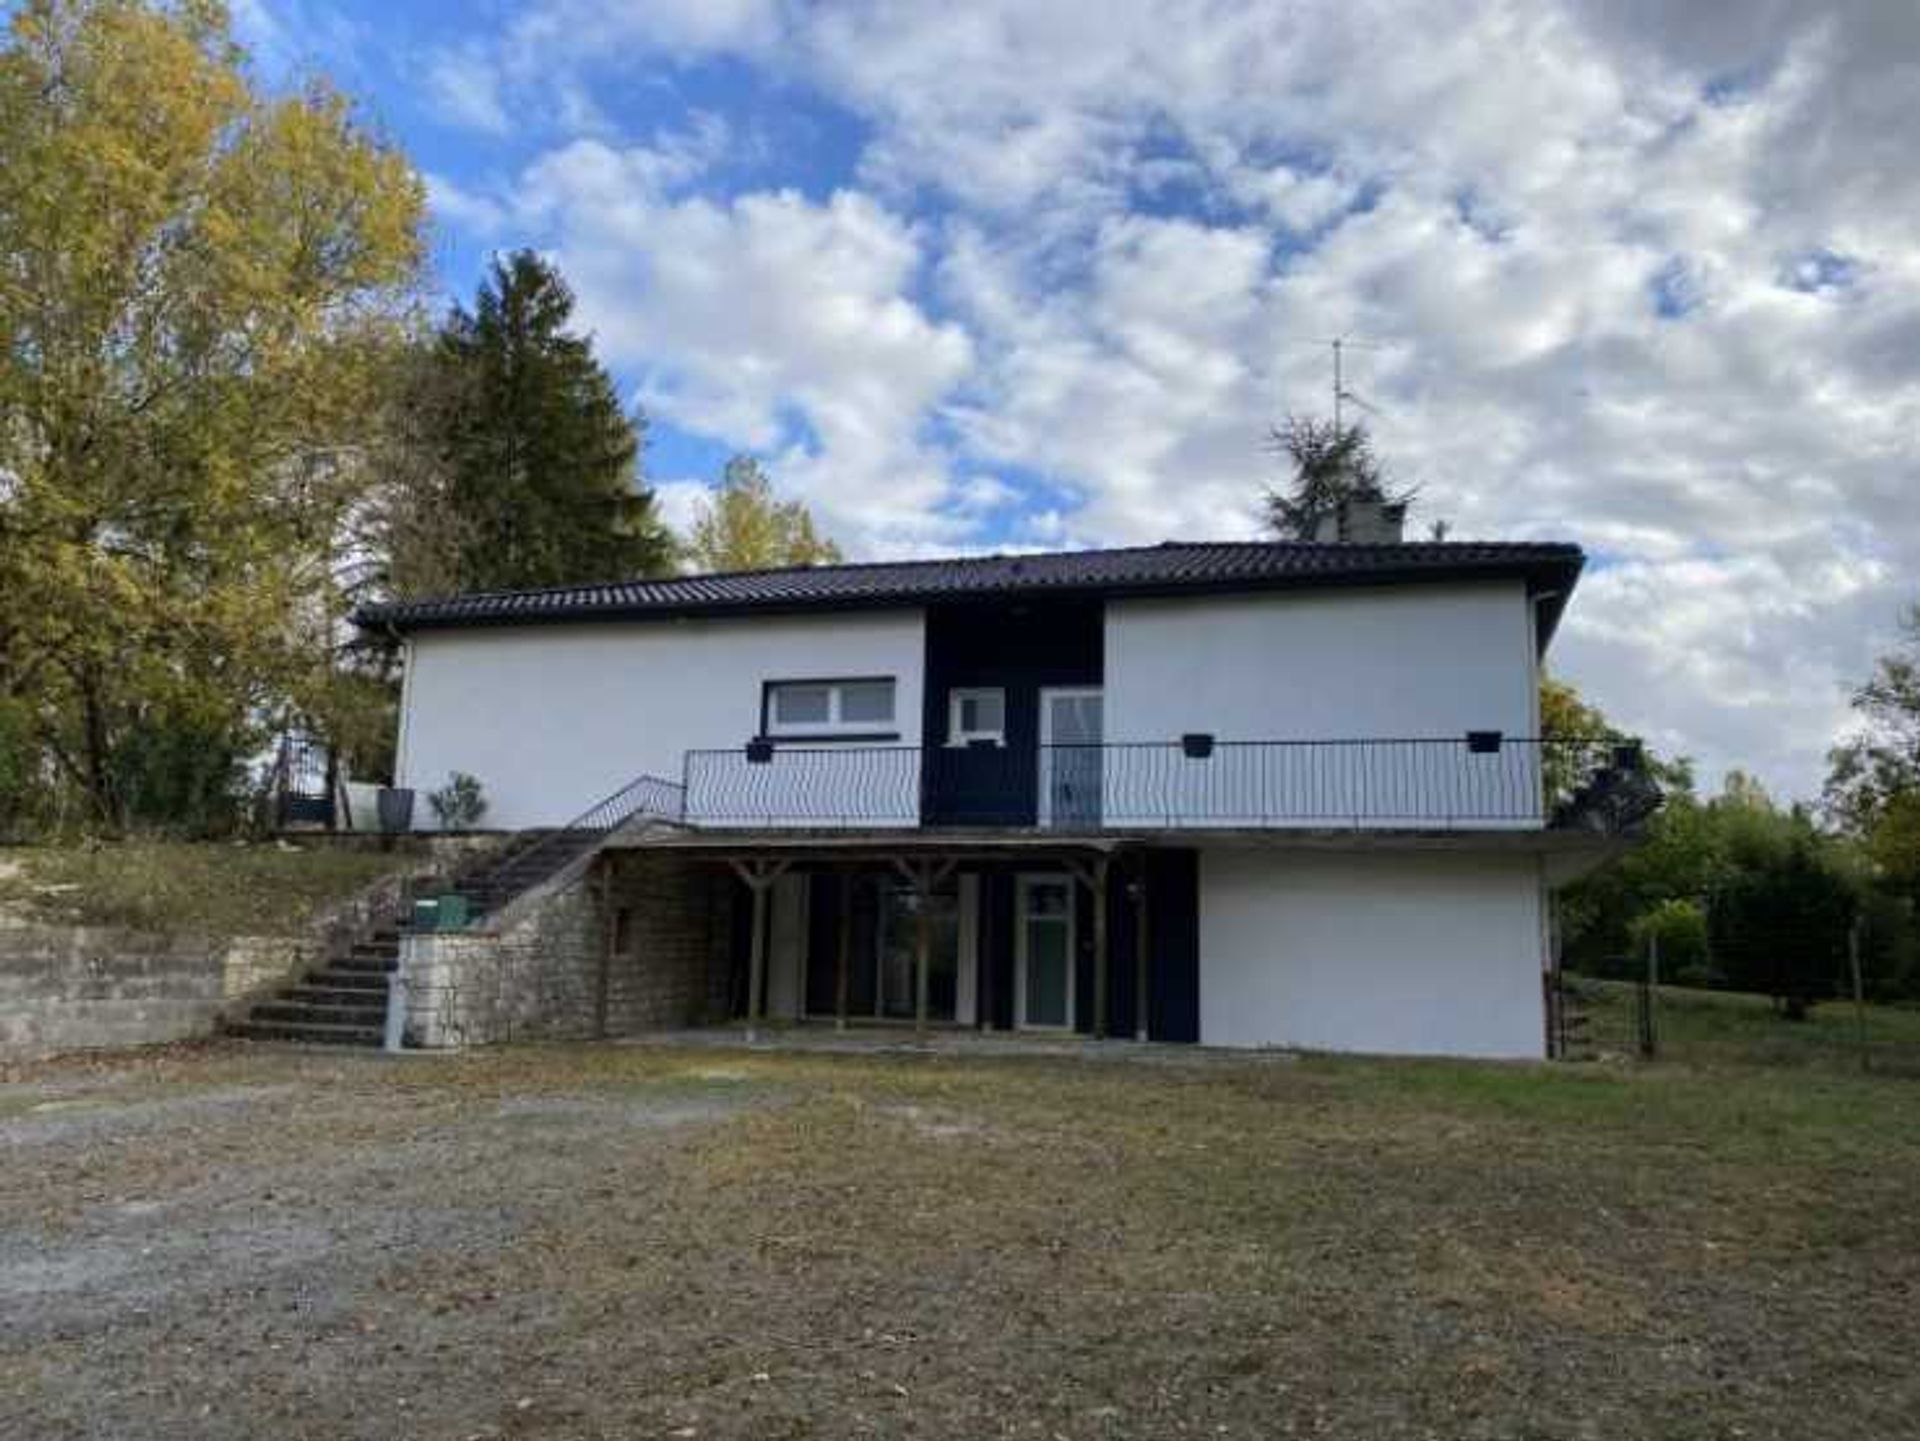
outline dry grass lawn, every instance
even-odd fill
[[[1284,1058],[1144,1060],[800,1054],[650,1046],[527,1048],[404,1062],[222,1047],[31,1067],[0,1085],[0,1432],[14,1436],[557,1437],[1891,1437],[1920,1434],[1919,1082],[1831,1066],[1757,1067],[1732,1054],[1697,1065],[1487,1066]]]
[[[170,934],[204,934],[217,937],[299,934],[323,908],[344,901],[394,869],[414,862],[412,855],[312,844],[187,842],[138,840],[87,846],[0,847],[0,920],[121,927]]]

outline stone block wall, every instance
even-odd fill
[[[62,1051],[160,1043],[211,1035],[227,1002],[284,980],[304,965],[308,956],[299,942],[270,936],[221,940],[192,935],[159,935],[117,928],[23,924],[0,927],[0,1057],[30,1057]]]
[[[401,971],[408,1045],[443,1048],[519,1039],[579,1039],[701,1024],[720,1017],[727,951],[725,888],[733,883],[722,869],[673,855],[614,850],[516,901],[489,929],[410,936],[403,942]]]

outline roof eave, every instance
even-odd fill
[[[957,588],[915,596],[892,593],[822,597],[781,597],[643,605],[567,606],[500,613],[461,614],[450,608],[409,616],[405,606],[377,606],[358,609],[351,618],[358,627],[395,637],[414,631],[519,628],[542,626],[920,609],[936,604],[1019,603],[1050,599],[1142,599],[1520,579],[1539,606],[1537,625],[1541,651],[1551,638],[1585,563],[1576,547],[1563,556],[1436,565],[1385,566],[1366,571],[1189,580],[1154,580],[983,586],[976,590]]]

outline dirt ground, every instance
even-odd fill
[[[219,1046],[18,1067],[0,1081],[0,1433],[8,1437],[1447,1437],[1891,1437],[1920,1434],[1919,1086],[1908,1080],[1726,1069],[1486,1066],[1267,1058],[1100,1065],[1069,1056],[838,1054],[654,1045],[533,1048],[404,1060]]]

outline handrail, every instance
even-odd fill
[[[495,911],[516,896],[550,878],[593,847],[582,843],[609,836],[644,813],[664,822],[679,823],[684,817],[685,789],[680,783],[643,773],[558,828],[525,831],[492,856],[478,874],[461,880],[457,888],[471,898],[475,919]]]

